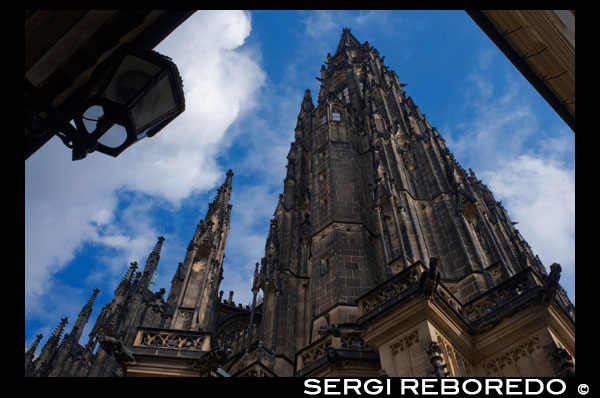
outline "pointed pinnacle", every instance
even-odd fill
[[[43,333],[42,335],[41,333],[36,336],[36,339],[28,349],[27,352],[30,352],[35,353],[36,350],[39,343],[43,337]]]
[[[82,310],[82,311],[87,308],[91,308],[93,305],[96,299],[98,294],[101,291],[97,288],[95,288],[92,295],[84,306]]]
[[[88,301],[88,305],[90,303],[94,304],[93,303],[97,297],[98,293],[100,292],[99,288],[95,288],[92,295]]]
[[[160,254],[160,250],[161,252],[163,241],[166,239],[162,236],[159,236],[158,239],[158,241],[155,246],[153,250],[153,253],[158,254]]]
[[[62,318],[60,323],[56,328],[53,333],[51,337],[60,337],[65,327],[68,322],[68,317],[63,317],[65,318]]]
[[[360,46],[360,44],[356,38],[351,33],[349,28],[343,28],[341,37],[335,52],[334,56],[338,54],[344,47],[351,46]]]
[[[310,111],[310,110],[314,109],[314,105],[311,94],[310,90],[307,89],[305,92],[302,103],[301,108],[306,111]]]
[[[220,189],[224,189],[228,188],[231,189],[232,183],[232,178],[234,175],[232,169],[229,169],[227,173],[226,174],[226,179]]]

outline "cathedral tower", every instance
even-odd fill
[[[366,42],[362,44],[345,28],[337,47],[320,69],[320,89],[315,103],[310,90],[305,90],[287,160],[287,172],[266,240],[264,257],[256,264],[252,287],[252,307],[233,303],[233,291],[225,301],[220,286],[230,221],[233,171],[229,170],[203,220],[198,224],[184,258],[175,271],[167,300],[163,300],[164,288],[157,293],[148,289],[159,260],[164,238],[160,237],[141,273],[132,262],[111,300],[101,311],[84,348],[73,341],[73,364],[55,360],[66,317],[50,338],[35,362],[32,358],[39,339],[26,354],[26,374],[77,375],[199,376],[402,377],[549,377],[574,375],[575,309],[559,283],[561,266],[553,263],[547,271],[501,205],[472,170],[465,171],[454,158],[440,134],[406,93],[397,75],[384,64],[384,58]],[[89,316],[85,306],[76,324],[84,324]],[[80,337],[79,325],[71,333]]]
[[[464,334],[478,334],[482,328],[468,323],[489,314],[481,306],[502,307],[503,301],[523,296],[511,292],[516,285],[562,292],[556,300],[566,320],[574,316],[573,307],[559,286],[551,287],[550,281],[560,273],[549,276],[502,206],[471,170],[467,173],[456,161],[438,132],[404,91],[397,75],[384,64],[384,58],[368,42],[362,44],[345,28],[334,55],[329,54],[318,78],[321,84],[315,107],[309,89],[305,92],[295,130],[295,141],[291,143],[283,192],[274,214],[257,283],[265,294],[260,341],[277,358],[271,369],[279,375],[375,375],[380,371],[399,376],[437,374],[429,367],[424,346],[445,341],[449,350],[464,363],[479,350],[472,345],[462,353],[448,341],[457,336],[444,337],[443,326],[436,325],[427,315],[407,321],[406,329],[379,325],[390,321],[389,314],[402,310],[404,314],[431,307],[439,295],[445,311],[458,311],[464,318]],[[420,340],[419,358],[397,365],[391,357],[399,355],[393,339]],[[558,343],[546,329],[536,340],[572,351],[572,329],[565,332]],[[406,294],[406,304],[412,299],[411,289],[420,302],[400,306],[400,297]],[[454,364],[452,374],[467,376],[471,372]],[[315,364],[320,351],[321,367]],[[450,314],[441,323],[452,322]]]

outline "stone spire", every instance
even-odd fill
[[[308,112],[312,111],[314,108],[314,104],[312,98],[311,93],[309,89],[306,89],[303,99],[301,107],[301,111]]]
[[[68,322],[68,318],[64,316],[59,324],[55,329],[47,341],[42,349],[40,354],[38,358],[35,362],[33,371],[34,375],[39,376],[46,376],[48,371],[48,367],[54,358],[63,332],[65,327]]]
[[[125,293],[130,285],[131,287],[132,279],[135,274],[136,269],[138,268],[138,264],[137,261],[135,261],[130,263],[130,267],[129,267],[120,283],[115,292],[115,295],[120,294],[125,294]]]
[[[78,342],[93,310],[93,305],[95,301],[100,290],[97,288],[95,288],[92,295],[84,306],[80,312],[71,332],[70,337],[73,342]]]
[[[43,334],[38,334],[36,337],[36,339],[32,344],[27,350],[25,354],[27,355],[30,354],[33,356],[35,355],[35,351],[37,350],[37,345],[38,347],[39,343],[43,337]]]
[[[43,337],[43,334],[37,334],[36,339],[25,353],[25,375],[27,375],[29,370],[30,370],[33,362],[35,358],[35,353],[37,349],[37,347],[39,343]]]
[[[159,256],[161,251],[163,242],[166,239],[162,236],[160,236],[159,235],[158,240],[151,254],[153,254]]]
[[[53,349],[57,347],[65,327],[68,322],[68,317],[64,317],[59,324],[55,329],[52,334],[47,341],[42,349],[42,351],[49,349]]]
[[[231,196],[232,188],[232,178],[234,174],[230,168],[226,175],[226,179],[224,183],[218,188],[213,201],[209,204],[209,208],[206,216],[204,221],[209,221],[211,218],[216,217],[221,221],[224,221],[224,217],[228,216],[227,212]],[[211,221],[216,222],[216,219]]]
[[[361,47],[360,42],[352,34],[349,28],[343,28],[342,35],[338,44],[335,52],[334,57],[340,53],[342,53],[345,49],[355,47]]]
[[[223,260],[225,256],[225,247],[230,225],[230,215],[232,207],[229,203],[231,196],[233,171],[228,169],[224,183],[218,188],[214,199],[209,205],[206,216],[198,225],[191,241],[183,264],[179,266],[172,281],[172,285],[167,302],[174,308],[170,326],[175,329],[196,330],[208,330],[215,319],[218,297],[218,292],[223,273]],[[181,275],[185,275],[182,281]]]
[[[159,236],[156,244],[148,258],[142,275],[142,279],[140,283],[139,290],[143,291],[149,287],[151,281],[158,264],[160,257],[160,250],[161,252],[163,241],[166,239],[162,236]]]

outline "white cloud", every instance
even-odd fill
[[[198,11],[158,46],[157,51],[172,58],[182,74],[187,110],[157,135],[130,148],[115,159],[94,152],[83,160],[72,163],[69,152],[56,137],[26,161],[26,313],[38,313],[48,307],[39,299],[52,289],[54,274],[65,267],[84,244],[93,243],[109,249],[115,249],[118,254],[105,258],[113,277],[120,277],[121,270],[133,259],[144,260],[159,234],[151,227],[147,211],[151,208],[138,203],[119,203],[119,194],[125,190],[142,192],[176,203],[193,193],[210,189],[222,180],[224,173],[215,161],[225,143],[224,136],[229,126],[241,115],[257,103],[254,99],[266,76],[258,63],[260,56],[252,51],[239,49],[250,33],[250,14],[240,11]],[[123,207],[121,225],[112,224],[118,207]],[[101,277],[93,274],[89,278]]]
[[[304,35],[311,38],[321,39],[328,36],[339,38],[342,28],[359,29],[366,29],[391,36],[397,33],[399,25],[402,24],[402,20],[396,15],[391,16],[393,11],[385,10],[362,10],[357,14],[351,11],[335,10],[318,10],[314,11],[309,11],[307,16],[302,22],[305,26]]]
[[[278,196],[282,190],[285,173],[286,157],[293,139],[293,124],[299,108],[303,96],[280,97],[281,93],[267,87],[265,90],[270,92],[274,108],[270,110],[270,123],[256,114],[239,121],[244,127],[236,133],[235,142],[244,143],[246,154],[231,164],[236,176],[233,180],[231,228],[228,236],[227,257],[224,263],[224,278],[221,287],[226,293],[231,290],[236,291],[235,301],[246,304],[251,298],[251,285],[255,262],[259,262],[264,255],[264,249],[270,221],[277,204]],[[252,185],[242,185],[237,182],[243,178]]]
[[[330,33],[339,29],[338,27],[339,23],[336,17],[342,15],[338,12],[322,10],[317,10],[310,13],[308,17],[304,20],[305,26],[304,34],[309,37],[314,38],[322,38],[331,34]]]
[[[546,267],[556,261],[562,265],[564,278],[560,281],[573,301],[575,296],[574,277],[575,272],[574,251],[575,242],[574,223],[574,188],[575,174],[573,162],[574,154],[574,136],[556,116],[556,123],[549,129],[541,126],[536,113],[540,108],[534,106],[534,101],[541,101],[523,79],[513,73],[507,73],[501,83],[492,83],[489,77],[489,67],[496,61],[489,51],[479,54],[477,65],[467,75],[471,84],[465,87],[465,101],[457,110],[457,119],[453,126],[445,126],[439,130],[446,139],[447,145],[462,165],[473,169],[507,210],[512,220],[520,223],[516,226]]]
[[[575,183],[573,170],[569,170],[555,161],[545,158],[522,155],[505,165],[497,171],[487,171],[481,174],[486,181],[498,200],[503,200],[510,211],[512,220],[520,222],[517,227],[539,256],[546,266],[558,261],[563,267],[564,276],[574,277],[574,242],[575,232],[574,223],[575,209],[574,205],[575,197]]]

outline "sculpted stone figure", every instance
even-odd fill
[[[99,338],[101,348],[115,359],[115,360],[120,366],[120,370],[119,368],[115,369],[115,375],[121,377],[126,375],[126,368],[127,366],[135,363],[135,359],[131,351],[124,344],[121,340],[113,337],[104,335],[100,335]]]
[[[437,270],[438,265],[439,261],[436,257],[431,257],[429,264],[429,268],[421,275],[420,283],[422,292],[422,296],[423,295],[428,297],[432,295],[436,288],[439,283],[440,278],[440,274]]]

